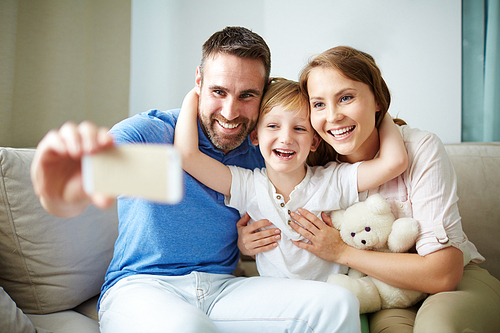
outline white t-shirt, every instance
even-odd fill
[[[307,167],[306,175],[302,182],[296,186],[290,195],[290,200],[285,203],[283,196],[276,193],[275,188],[269,180],[265,168],[252,170],[229,166],[232,174],[231,196],[226,199],[226,204],[237,209],[243,215],[246,211],[253,221],[267,219],[275,226],[281,230],[281,238],[278,242],[278,247],[269,251],[257,254],[256,259],[258,271],[261,276],[282,277],[325,281],[330,274],[347,272],[347,267],[331,262],[326,261],[309,252],[294,245],[290,240],[308,241],[287,224],[290,219],[289,212],[296,212],[298,208],[305,208],[320,218],[320,213],[346,208],[358,201],[357,180],[357,170],[359,163],[353,164],[340,164],[332,162],[323,167]]]
[[[440,139],[434,134],[405,126],[401,126],[400,130],[408,153],[409,165],[406,171],[392,180],[374,189],[359,194],[361,202],[365,200],[367,196],[378,193],[388,200],[391,205],[392,211],[396,218],[407,217],[412,217],[419,222],[419,234],[416,244],[416,249],[419,255],[424,256],[444,248],[451,246],[458,248],[464,253],[464,266],[471,261],[477,263],[484,261],[484,257],[479,254],[476,248],[467,238],[463,231],[457,204],[457,178],[450,159]]]

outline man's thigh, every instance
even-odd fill
[[[111,333],[146,332],[151,333],[162,332],[217,332],[216,327],[203,311],[197,308],[195,299],[190,299],[189,295],[184,295],[182,291],[153,276],[145,275],[138,275],[121,280],[106,293],[100,303],[99,319],[101,333]]]
[[[359,304],[355,296],[343,288],[323,282],[261,277],[236,279],[228,283],[223,292],[211,303],[207,313],[217,327],[220,332],[303,332],[360,332]]]

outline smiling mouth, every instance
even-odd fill
[[[335,130],[331,130],[327,132],[336,138],[340,138],[348,136],[355,128],[355,126],[348,126],[350,127],[345,127],[341,129]]]
[[[288,150],[274,149],[273,151],[275,155],[281,158],[289,159],[293,157],[296,153],[296,152]]]
[[[240,123],[230,123],[222,122],[219,120],[217,120],[218,124],[222,127],[226,129],[234,129],[240,126]]]

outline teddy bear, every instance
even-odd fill
[[[333,211],[330,216],[334,227],[340,231],[340,236],[346,244],[359,249],[387,252],[406,252],[414,245],[418,234],[418,222],[412,218],[402,218],[396,219],[392,213],[390,205],[380,194],[375,194],[368,197],[366,201],[357,203],[344,210]],[[328,277],[327,282],[341,286],[349,290],[356,295],[360,303],[360,313],[368,313],[390,308],[405,308],[413,305],[427,296],[425,293],[393,287],[374,278],[366,275],[350,267],[347,275],[333,274]]]

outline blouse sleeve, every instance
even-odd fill
[[[434,134],[424,132],[416,142],[407,142],[410,165],[408,169],[407,185],[409,198],[411,202],[413,217],[419,222],[420,228],[416,246],[418,253],[423,256],[447,247],[452,246],[460,249],[464,255],[464,263],[470,262],[470,254],[467,247],[467,240],[463,232],[457,204],[458,199],[457,192],[457,182],[456,175],[451,162],[440,139]]]

